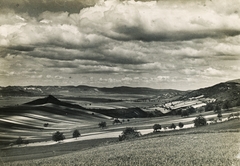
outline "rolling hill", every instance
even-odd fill
[[[31,141],[50,139],[52,132],[59,130],[64,131],[66,135],[71,136],[72,129],[79,127],[81,127],[84,133],[84,127],[91,128],[96,128],[97,124],[102,121],[106,121],[111,124],[114,117],[115,118],[145,118],[151,116],[161,116],[164,114],[155,114],[151,112],[150,113],[138,107],[139,101],[132,101],[129,103],[129,100],[109,100],[107,97],[102,100],[96,101],[101,103],[103,106],[109,102],[124,104],[128,103],[128,107],[110,109],[89,107],[80,104],[76,101],[82,99],[80,97],[72,101],[64,100],[64,93],[73,95],[74,94],[84,97],[85,94],[88,94],[88,97],[92,95],[98,99],[102,99],[102,96],[121,95],[134,95],[139,96],[144,94],[144,98],[149,97],[149,100],[145,100],[139,103],[143,106],[153,104],[164,98],[158,96],[165,96],[167,99],[169,94],[169,100],[174,97],[181,101],[189,100],[190,98],[203,95],[204,97],[217,99],[217,102],[222,102],[228,99],[233,106],[240,98],[240,85],[239,80],[227,81],[229,82],[220,83],[210,87],[185,92],[172,90],[156,90],[148,88],[114,87],[116,88],[100,88],[84,86],[72,87],[74,86],[56,87],[58,86],[48,87],[33,86],[29,87],[10,87],[0,88],[0,92],[3,98],[7,96],[16,95],[20,98],[25,95],[41,96],[36,99],[19,105],[0,107],[0,142],[8,142],[16,139],[20,135],[24,133],[24,137]],[[44,95],[47,93],[49,94],[54,93],[58,94],[59,99],[51,95]],[[50,125],[47,127],[43,126],[46,122]],[[157,100],[153,101],[153,95]],[[96,102],[94,99],[92,103]]]
[[[240,85],[239,81],[235,80],[234,80],[232,81],[231,81],[220,83],[210,87],[198,89],[187,93],[179,98],[179,100],[184,100],[194,97],[202,95],[207,98],[213,98],[217,100],[217,102],[223,102],[227,100],[231,102],[232,105],[235,105],[236,103],[240,98]]]
[[[28,103],[22,105],[3,107],[0,108],[0,144],[10,142],[14,140],[19,136],[23,137],[31,142],[47,140],[51,140],[52,133],[58,130],[64,131],[68,137],[71,137],[72,131],[75,128],[81,127],[83,132],[85,127],[90,128],[96,127],[99,122],[104,121],[108,121],[108,124],[111,120],[111,117],[106,116],[102,114],[94,113],[83,108],[79,106],[63,102],[59,100],[52,96],[45,97],[47,98],[38,99]],[[49,124],[45,127],[44,124]]]
[[[126,96],[129,95],[138,96],[140,99],[149,98],[149,99],[158,97],[159,100],[167,98],[174,98],[185,99],[201,95],[203,95],[206,97],[215,98],[219,100],[227,100],[225,99],[235,100],[239,96],[240,92],[240,79],[236,79],[238,80],[233,80],[225,82],[220,83],[213,86],[199,89],[190,91],[183,91],[168,89],[154,89],[143,87],[127,87],[125,86],[109,88],[103,87],[94,87],[82,85],[76,86],[16,86],[0,87],[0,96],[4,97],[13,96],[46,96],[50,94],[56,96],[75,96],[87,98],[89,96],[97,98],[101,95],[102,99],[104,95],[106,99],[112,95],[117,95],[121,96],[122,95]]]
[[[126,108],[106,109],[102,109],[96,108],[98,109],[89,108],[85,108],[79,105],[66,102],[58,100],[58,99],[51,95],[48,96],[48,97],[37,99],[33,101],[23,104],[26,105],[30,105],[34,106],[41,105],[45,106],[47,104],[53,104],[59,107],[59,106],[63,106],[69,109],[75,109],[80,109],[86,111],[90,111],[96,113],[102,114],[113,118],[141,118],[148,117],[148,113],[144,112],[142,109],[138,108],[133,108],[135,107],[130,108]],[[71,114],[76,114],[77,112],[72,111]],[[68,112],[64,111],[67,113],[69,113],[69,110],[68,111]]]

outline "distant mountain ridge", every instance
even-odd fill
[[[237,80],[232,80],[225,82],[220,83],[212,86],[195,90],[189,91],[183,91],[168,89],[155,89],[143,87],[129,87],[125,86],[109,88],[103,87],[93,87],[84,85],[74,86],[22,86],[24,87],[19,86],[15,86],[1,87],[0,90],[0,96],[4,97],[5,96],[46,96],[50,94],[55,96],[60,95],[64,96],[65,95],[72,96],[101,95],[103,96],[109,94],[117,94],[121,95],[123,94],[144,95],[150,98],[154,96],[158,98],[159,100],[169,98],[175,97],[177,101],[178,100],[184,100],[193,97],[204,95],[204,97],[214,98],[221,101],[228,100],[238,100],[240,97],[240,79],[235,79]]]
[[[65,95],[76,96],[79,94],[125,94],[154,95],[158,95],[167,94],[171,96],[178,95],[180,95],[185,92],[183,91],[168,89],[155,89],[143,87],[128,87],[124,86],[118,87],[109,88],[105,87],[93,87],[82,85],[78,85],[80,86],[15,86],[1,87],[0,90],[0,96],[45,96],[50,94],[53,95]]]
[[[0,93],[2,96],[2,92],[7,93],[3,95],[17,95],[22,96],[26,95],[45,96],[24,104],[26,106],[34,106],[45,107],[45,104],[52,104],[55,106],[63,106],[69,109],[79,109],[85,111],[95,112],[115,118],[137,118],[148,117],[150,116],[149,112],[146,112],[139,107],[133,105],[138,102],[145,102],[160,103],[164,101],[170,102],[175,101],[187,101],[194,97],[203,96],[205,98],[209,98],[216,99],[217,104],[223,104],[223,102],[227,100],[230,101],[231,105],[234,106],[239,102],[240,98],[240,83],[235,80],[221,83],[208,87],[190,91],[181,91],[165,89],[167,90],[160,90],[148,88],[143,88],[135,87],[137,88],[127,87],[100,88],[85,86],[54,86],[50,87],[48,86],[44,86],[12,87],[0,88]],[[132,100],[133,104],[129,107],[123,108],[106,109],[98,108],[97,109],[70,103],[69,102],[62,101],[53,96],[57,96],[55,95],[47,95],[49,94],[55,94],[63,100],[65,95],[61,96],[64,93],[68,95],[68,98],[75,95],[77,96],[77,100],[82,100],[81,96],[92,94],[93,98],[95,97],[101,99],[104,98],[107,101],[104,102],[112,102],[111,95],[116,96],[124,94],[122,100],[112,100],[115,102],[128,102],[128,96],[131,94],[136,95],[140,95],[144,94],[144,98],[137,100]],[[105,98],[103,97],[109,95],[109,98]],[[104,103],[102,100],[98,103]],[[127,99],[124,101],[125,97]],[[46,105],[47,107],[50,105]]]

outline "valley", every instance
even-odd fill
[[[237,104],[239,99],[240,86],[235,82],[227,82],[203,89],[192,91],[156,90],[141,88],[130,88],[125,87],[109,89],[88,87],[83,89],[71,90],[77,87],[72,87],[66,92],[66,87],[34,88],[36,87],[26,88],[27,87],[13,88],[7,87],[7,90],[1,87],[0,112],[0,137],[1,159],[3,163],[23,160],[38,159],[49,157],[65,155],[68,153],[90,149],[101,146],[107,146],[118,143],[118,137],[126,127],[133,127],[143,135],[140,139],[150,139],[154,138],[153,129],[154,124],[161,124],[161,128],[157,134],[170,137],[171,135],[204,132],[209,133],[233,131],[234,133],[239,134],[239,121],[237,115],[239,116],[240,108]],[[208,126],[199,128],[194,127],[193,120],[201,114],[207,121]],[[65,139],[61,141],[53,141],[52,137],[56,130],[64,134]],[[221,119],[219,119],[218,114],[215,110],[216,105],[221,107]],[[77,138],[73,138],[73,130],[78,130],[81,135]],[[106,122],[106,127],[99,127],[99,122]],[[19,137],[24,141],[20,144],[15,143]],[[230,102],[231,107],[225,107],[226,100]],[[208,105],[213,105],[212,109],[208,110],[204,109]],[[233,121],[228,121],[231,114],[235,116]],[[170,128],[171,124],[176,124],[175,130]],[[116,119],[122,123],[116,124],[112,124]],[[50,88],[52,95],[45,95]],[[180,122],[185,125],[181,128],[178,126]],[[182,112],[186,112],[187,110],[188,114],[183,116]],[[16,93],[19,89],[21,93]],[[218,92],[215,87],[219,88]],[[215,93],[219,93],[219,96]]]

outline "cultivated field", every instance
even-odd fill
[[[181,165],[185,166],[190,165],[228,166],[236,166],[240,165],[239,152],[240,144],[240,129],[239,120],[236,119],[231,121],[192,129],[165,133],[157,133],[144,136],[138,139],[127,141],[119,142],[112,140],[105,140],[110,142],[101,143],[100,145],[93,148],[80,148],[87,144],[73,144],[57,145],[49,149],[50,156],[58,155],[63,150],[68,151],[68,154],[48,158],[11,162],[2,162],[2,165],[7,166],[30,166],[41,165],[46,166],[57,165],[61,166],[70,165],[110,165],[141,165],[139,166],[146,165],[146,166],[153,165],[177,166]],[[81,151],[71,152],[71,149],[75,149],[76,145]],[[29,158],[25,155],[18,154],[20,159]],[[32,154],[40,152],[36,149],[31,149]],[[23,152],[28,150],[27,146]],[[4,160],[5,156],[1,158]],[[3,156],[4,151],[2,151]]]
[[[193,113],[187,117],[182,117],[179,115],[168,115],[157,117],[145,116],[141,116],[142,110],[150,108],[154,112],[161,103],[156,100],[146,99],[144,95],[116,95],[108,94],[105,98],[101,95],[98,96],[90,95],[84,97],[58,96],[58,100],[52,96],[38,100],[40,104],[20,105],[35,99],[39,99],[34,97],[6,98],[0,100],[1,106],[13,105],[9,107],[1,107],[0,110],[0,165],[7,166],[14,165],[12,166],[44,165],[48,166],[57,165],[126,165],[164,165],[168,166],[175,165],[227,165],[236,166],[240,165],[239,160],[240,156],[240,134],[240,120],[236,119],[227,121],[227,117],[232,113],[236,113],[240,111],[240,107],[234,107],[226,110],[222,109],[222,117],[223,121],[218,120],[216,124],[217,114],[212,111],[200,113],[206,118],[209,125],[203,127],[195,128],[192,122],[199,113]],[[119,142],[118,137],[126,127],[132,127],[144,134],[140,138],[127,141]],[[52,141],[52,135],[57,131],[62,132],[66,139],[59,142]],[[153,133],[153,124],[162,124],[161,132]],[[79,130],[82,135],[78,138],[72,138],[72,134],[75,129]],[[14,144],[20,135],[27,144]],[[105,120],[107,127],[103,128],[99,128],[98,123]],[[128,115],[124,113],[135,114],[140,116],[125,117],[118,117],[120,115]],[[123,123],[121,124],[112,124],[115,116]],[[176,129],[168,129],[173,122],[177,126]],[[184,123],[184,127],[180,129],[178,126],[179,122]]]

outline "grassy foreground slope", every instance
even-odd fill
[[[20,161],[5,163],[1,163],[5,166],[35,166],[39,165],[44,166],[49,166],[53,165],[60,166],[72,165],[77,166],[97,165],[110,166],[115,165],[152,166],[150,165],[179,166],[205,165],[214,166],[236,166],[240,165],[240,161],[239,157],[240,153],[240,141],[239,124],[240,120],[234,120],[222,123],[211,126],[202,127],[193,129],[191,131],[179,133],[179,132],[168,133],[168,135],[160,133],[146,136],[139,139],[109,144],[107,144],[97,147],[67,154],[43,159]],[[227,124],[230,128],[225,128]],[[71,149],[70,145],[69,149]]]

